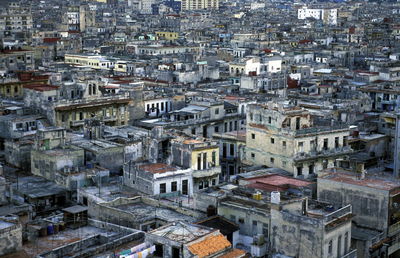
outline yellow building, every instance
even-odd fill
[[[34,76],[30,73],[23,73],[25,74],[19,76],[19,78],[15,78],[9,79],[10,78],[0,79],[0,96],[4,98],[22,98],[24,94],[24,87],[25,85],[36,84],[36,85],[43,84],[47,84],[48,82],[48,76]]]
[[[201,190],[219,184],[219,177],[221,170],[219,156],[219,146],[216,141],[204,140],[200,140],[188,138],[177,138],[172,140],[171,144],[172,148],[172,163],[185,168],[191,168],[192,172],[194,192],[195,191]]]
[[[175,40],[179,38],[179,33],[177,32],[165,32],[159,31],[154,33],[160,38],[162,38],[168,40]]]
[[[99,55],[84,55],[70,54],[66,54],[65,56],[64,63],[74,65],[88,66],[94,69],[100,69],[109,70],[113,68],[114,68],[115,62],[114,60],[111,60]]]
[[[298,107],[271,102],[266,105],[250,104],[248,107],[246,138],[246,163],[253,165],[264,165],[285,170],[297,177],[313,177],[320,171],[329,167],[333,167],[338,159],[344,158],[353,152],[348,143],[350,132],[348,126],[337,125],[327,126],[320,126],[315,124],[309,111]]]

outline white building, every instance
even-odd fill
[[[184,169],[162,163],[151,163],[139,165],[135,165],[134,163],[129,163],[124,166],[124,184],[127,186],[149,195],[180,195],[180,194],[192,196],[193,194],[193,183],[191,169]]]
[[[144,101],[145,107],[145,112],[151,117],[155,117],[160,116],[169,112],[172,108],[172,103],[171,99],[167,98],[156,98],[154,99],[149,99]]]
[[[337,18],[338,14],[337,9],[331,8],[333,9],[325,8],[317,9],[311,8],[303,7],[299,9],[298,10],[298,19],[303,20],[309,18],[313,18],[317,20],[322,20],[325,24],[332,25],[336,25],[337,23]]]

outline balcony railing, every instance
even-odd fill
[[[351,250],[346,254],[342,256],[340,257],[342,258],[356,258],[357,256],[357,249],[353,249],[355,250]]]
[[[217,167],[213,167],[208,169],[198,170],[194,170],[192,173],[193,178],[199,178],[215,176],[220,174],[221,172],[221,167],[219,166]]]
[[[326,224],[339,218],[352,213],[352,206],[350,205],[348,205],[331,213],[324,216],[324,219]]]
[[[389,236],[392,236],[399,232],[400,232],[400,221],[398,221],[398,222],[394,224],[389,226],[388,233]]]

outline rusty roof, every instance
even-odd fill
[[[355,185],[372,188],[380,190],[385,190],[389,191],[394,190],[400,187],[400,182],[398,181],[396,182],[393,178],[389,177],[366,176],[364,179],[360,179],[360,174],[355,173],[346,171],[338,168],[336,172],[328,172],[325,174],[320,176],[321,179],[333,181],[348,184]]]
[[[59,87],[57,86],[45,84],[31,84],[23,86],[24,88],[33,90],[42,92],[47,91],[57,90]]]
[[[148,164],[140,165],[139,168],[144,171],[149,172],[154,174],[159,173],[171,172],[172,171],[177,171],[177,168],[174,167],[167,164],[161,163],[155,163],[153,164]]]
[[[245,179],[245,180],[250,182],[253,184],[259,184],[268,185],[272,187],[278,187],[276,188],[282,187],[286,188],[288,186],[302,187],[306,187],[314,183],[307,181],[293,178],[280,175],[276,174],[271,174],[273,175],[266,175],[255,177]]]

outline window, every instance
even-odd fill
[[[326,158],[323,162],[323,169],[327,169],[328,165],[328,161]]]
[[[161,111],[164,111],[164,102],[161,102]]]
[[[197,161],[197,170],[201,170],[201,154],[198,154]]]
[[[270,163],[273,164],[274,164],[274,158],[270,158]]]
[[[200,181],[199,184],[199,188],[200,190],[204,188],[204,186],[203,181]]]
[[[223,150],[222,157],[225,158],[226,158],[227,154],[227,144],[225,143],[223,143]]]
[[[341,252],[342,254],[341,250],[342,238],[341,234],[338,238],[337,249],[337,256],[340,257],[341,257]]]
[[[216,166],[216,153],[214,150],[212,153],[212,165],[213,167]]]
[[[323,144],[323,150],[328,150],[328,142],[329,144],[328,140],[330,139],[326,138],[325,137]]]
[[[286,161],[282,161],[282,166],[285,167],[286,167],[287,163]]]
[[[299,167],[301,166],[297,167],[297,176],[301,176],[303,173],[302,169],[303,171],[303,167]]]
[[[219,132],[219,127],[217,126],[214,127],[214,132],[217,133]]]
[[[238,221],[240,224],[244,224],[244,218],[239,218]]]
[[[215,115],[218,115],[219,113],[219,108],[215,109]]]
[[[263,222],[263,226],[262,231],[264,232],[262,232],[265,238],[267,238],[269,234],[267,233],[269,233],[268,228],[268,224],[264,223]]]
[[[286,141],[283,141],[282,144],[282,146],[285,150],[286,148]]]
[[[335,148],[339,148],[339,137],[335,137]]]
[[[300,128],[300,117],[297,117],[296,120],[296,130],[299,130]]]
[[[255,139],[255,134],[253,132],[251,135],[252,140],[253,139]]]
[[[255,159],[253,158],[255,158],[255,154],[253,153],[251,153],[251,158]]]
[[[348,138],[349,137],[345,136],[343,138],[343,146],[347,146],[348,144]]]
[[[208,188],[209,186],[209,181],[207,180],[205,180],[204,184],[204,188]]]
[[[275,140],[274,142],[274,138],[271,138],[270,140],[272,145],[273,143],[274,145]]]
[[[177,182],[175,181],[173,182],[171,182],[171,192],[176,192],[177,190]]]
[[[253,220],[252,223],[252,230],[254,235],[256,235],[258,233],[257,226],[258,225],[257,221]]]
[[[216,184],[216,179],[212,179],[212,186],[215,186]]]
[[[159,187],[160,187],[160,195],[162,193],[166,193],[166,183],[161,183]]]
[[[301,148],[303,147],[303,142],[298,142],[298,147]]]
[[[234,144],[230,144],[230,156],[234,156],[235,152],[234,154],[235,150],[235,145]]]
[[[331,239],[329,242],[328,249],[328,254],[331,255],[332,255],[333,244]]]
[[[268,123],[271,124],[272,120],[272,118],[270,117],[268,117]]]

